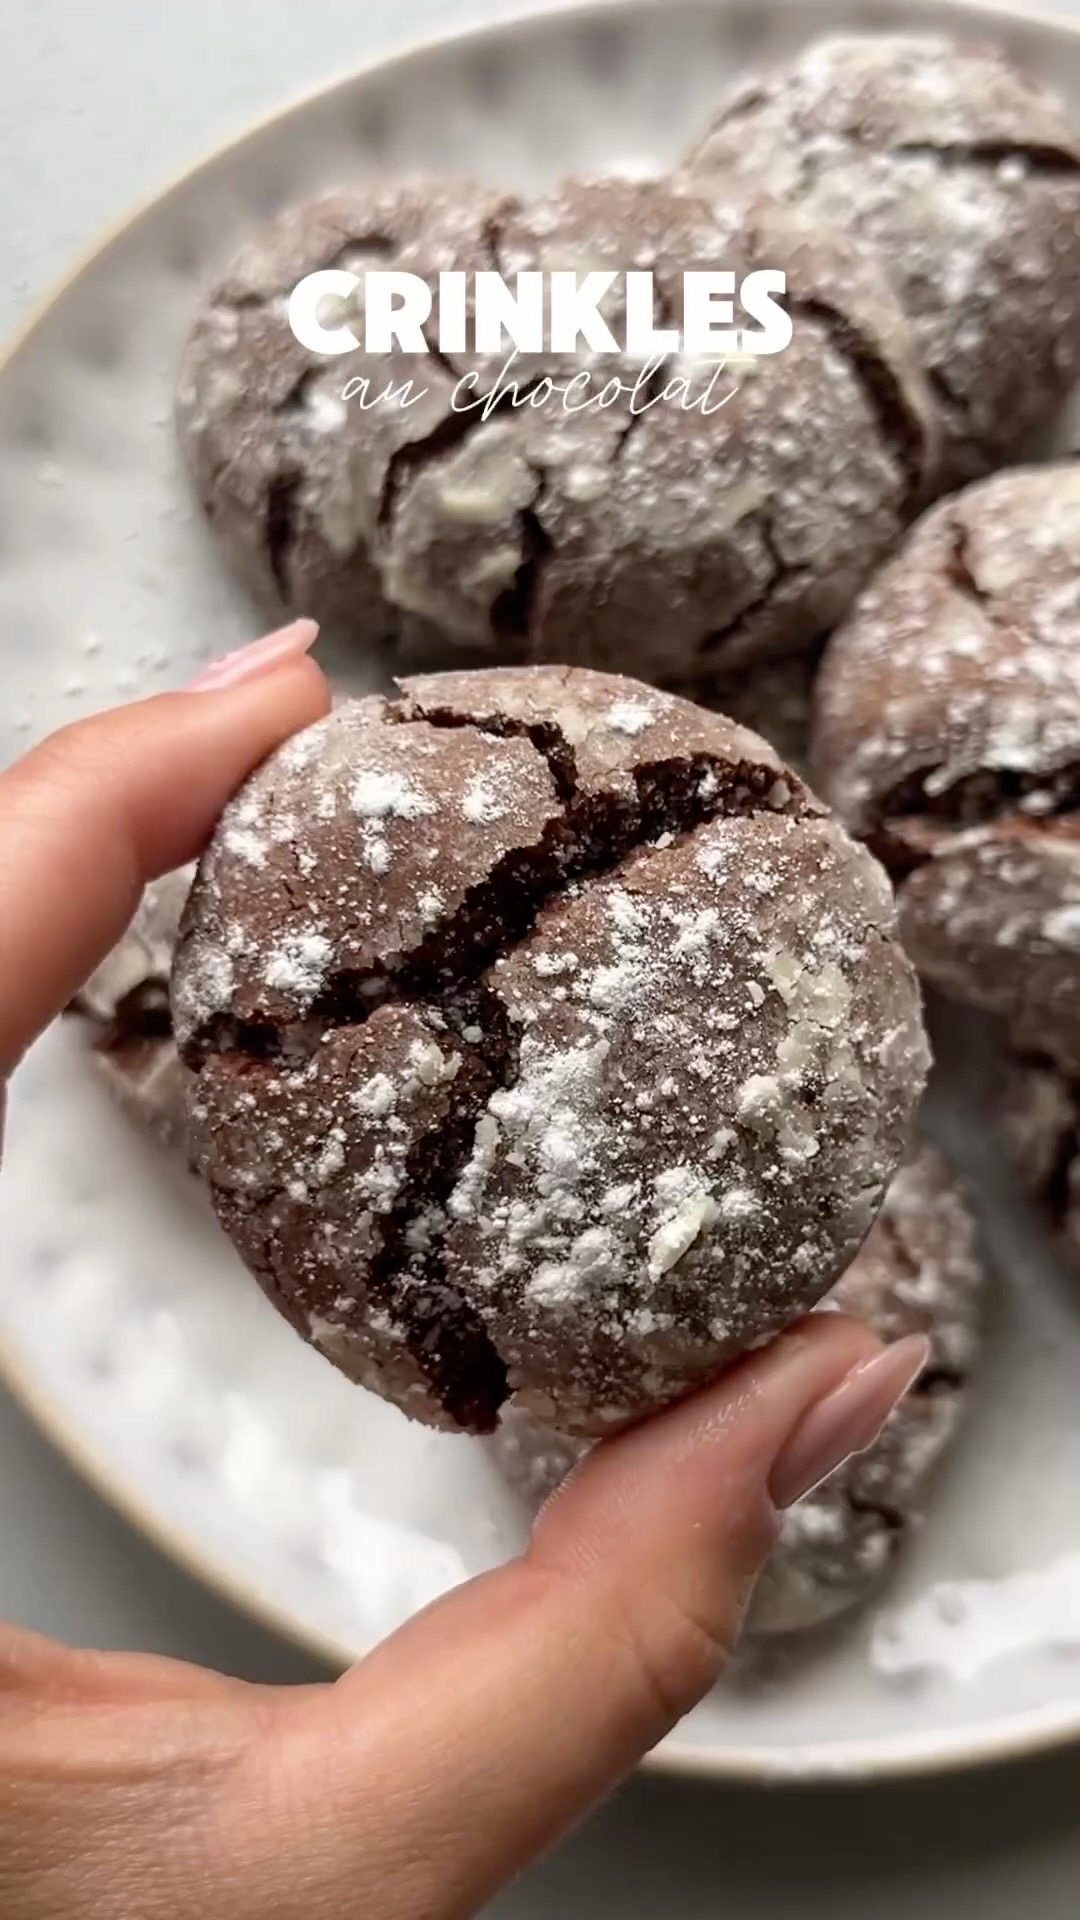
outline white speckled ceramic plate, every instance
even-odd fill
[[[289,199],[361,175],[453,166],[526,187],[580,166],[655,168],[671,160],[735,70],[831,27],[962,25],[997,37],[1080,105],[1080,36],[1066,27],[940,4],[652,2],[563,13],[427,48],[345,81],[258,129],[174,187],[111,239],[39,316],[0,370],[0,763],[60,721],[135,692],[185,680],[199,661],[248,635],[252,618],[191,507],[169,430],[172,375],[198,289],[255,223]],[[364,1650],[437,1591],[513,1548],[523,1524],[479,1444],[428,1434],[342,1380],[278,1320],[233,1257],[194,1187],[130,1129],[96,1082],[76,1027],[53,1031],[16,1076],[0,1205],[0,1349],[6,1374],[46,1427],[102,1489],[190,1567],[256,1613],[338,1662]],[[769,1778],[869,1774],[963,1763],[1080,1734],[1080,1295],[1045,1257],[1032,1228],[997,1202],[992,1238],[999,1268],[991,1351],[973,1415],[926,1529],[884,1607],[769,1677],[725,1686],[686,1721],[657,1757],[684,1769]],[[941,1120],[972,1164],[974,1131],[946,1112]],[[998,1190],[995,1168],[982,1168],[984,1190]]]

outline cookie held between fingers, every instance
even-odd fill
[[[202,863],[187,911],[172,986],[177,1038],[191,1072],[194,1152],[220,1216],[249,1265],[300,1331],[353,1377],[432,1423],[485,1432],[510,1397],[573,1432],[601,1434],[677,1396],[816,1301],[855,1253],[900,1156],[927,1060],[913,975],[892,934],[892,899],[885,877],[756,736],[673,697],[612,676],[534,667],[404,681],[398,699],[351,702],[274,754],[229,807]]]
[[[959,494],[927,514],[830,644],[816,684],[812,758],[817,786],[853,831],[868,841],[897,878],[901,937],[921,973],[942,991],[1006,1018],[1020,1047],[1033,1047],[1076,1069],[1080,1061],[1080,468],[1071,463],[1003,474]]]
[[[915,335],[921,364],[934,391],[943,431],[941,490],[1024,453],[1034,431],[1050,421],[1080,369],[1080,147],[1053,96],[1015,67],[996,47],[968,41],[877,34],[828,38],[811,45],[789,66],[739,84],[686,161],[698,189],[727,191],[732,176],[769,181],[770,190],[817,222],[852,234],[888,275]]]

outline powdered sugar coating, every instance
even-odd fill
[[[1011,1019],[1019,1040],[1033,1039],[1068,1063],[1080,1062],[1080,839],[1077,832],[1080,731],[1080,469],[1064,464],[1003,474],[968,490],[928,513],[831,642],[816,687],[813,763],[821,789],[853,830],[869,838],[898,874],[902,935],[919,968],[943,989]]]
[[[458,1286],[473,1288],[520,1385],[517,1398],[557,1425],[593,1432],[624,1420],[627,1407],[670,1396],[670,1381],[705,1373],[811,1300],[868,1231],[880,1196],[882,1155],[900,1150],[918,1044],[902,1018],[895,1034],[882,1029],[881,1008],[904,1004],[904,963],[887,938],[892,903],[828,822],[763,816],[712,821],[670,848],[653,847],[545,908],[532,932],[492,969],[491,981],[521,1038],[514,1086],[490,1096],[472,1155],[448,1200],[445,1270]],[[712,1144],[721,1128],[734,1136],[718,1166]],[[621,1194],[617,1212],[604,1212],[612,1186]]]
[[[1011,831],[1008,823],[963,835],[912,874],[900,891],[900,918],[906,947],[923,973],[943,991],[1006,1018],[1017,1046],[1036,1046],[1070,1070],[1080,1072],[1080,839],[1071,819],[1058,830],[1054,821],[1039,829]]]
[[[561,820],[561,808],[547,765],[526,739],[497,739],[465,728],[448,734],[419,720],[402,726],[388,721],[388,704],[376,699],[345,703],[315,729],[320,757],[297,764],[273,755],[232,804],[200,868],[197,936],[191,956],[174,981],[173,1008],[181,1048],[213,1015],[227,1011],[238,1020],[292,1021],[304,1017],[332,975],[387,972],[465,904],[469,892],[514,850],[542,847],[545,833]],[[257,864],[234,853],[233,820],[240,815],[261,851]],[[506,808],[480,812],[468,802],[479,779],[499,788]],[[290,964],[292,955],[318,955],[318,966]],[[275,832],[282,814],[292,823],[287,840]],[[225,992],[220,961],[224,954],[231,964]]]
[[[407,645],[439,634],[480,656],[622,665],[652,679],[673,682],[807,644],[834,624],[875,562],[891,549],[920,496],[934,455],[931,401],[919,374],[911,334],[883,277],[843,240],[742,189],[709,203],[682,184],[581,177],[530,204],[452,183],[356,191],[293,210],[253,244],[210,296],[188,342],[177,405],[182,440],[203,504],[263,601],[338,622],[369,644],[392,632]],[[369,253],[379,233],[379,262],[434,276],[436,265],[516,273],[571,266],[653,273],[665,324],[680,325],[683,273],[723,262],[738,278],[756,265],[785,269],[796,329],[789,349],[726,370],[716,361],[673,355],[632,400],[644,368],[626,354],[518,355],[512,372],[522,391],[586,374],[591,401],[614,378],[625,390],[603,410],[549,396],[542,405],[501,403],[487,418],[474,399],[490,392],[505,356],[436,353],[313,363],[288,330],[285,294],[295,273]],[[312,403],[348,377],[413,382],[418,404],[342,405],[337,416]],[[618,285],[603,310],[618,338],[622,320]],[[672,380],[684,384],[660,404],[647,405]]]
[[[866,1599],[894,1565],[910,1532],[922,1519],[935,1471],[957,1429],[981,1343],[980,1321],[985,1274],[976,1251],[973,1220],[960,1188],[942,1158],[923,1145],[897,1174],[869,1239],[824,1305],[864,1320],[884,1341],[926,1331],[932,1341],[931,1365],[914,1392],[893,1415],[879,1441],[782,1515],[777,1540],[752,1602],[746,1629],[753,1635],[788,1633],[816,1627]],[[528,1413],[513,1406],[506,1411],[491,1444],[496,1462],[532,1510],[538,1508],[587,1450],[583,1443],[548,1429]]]
[[[925,514],[898,555],[865,590],[846,625],[832,638],[815,688],[814,771],[828,799],[857,833],[870,832],[916,778],[930,799],[940,802],[973,773],[1042,778],[1049,791],[1053,776],[1080,758],[1080,466],[1059,463],[1004,473],[964,491]]]
[[[565,262],[653,271],[670,325],[681,323],[683,273],[723,260],[738,276],[756,265],[784,266],[795,323],[794,341],[784,353],[742,362],[719,377],[719,367],[674,358],[658,380],[690,379],[699,393],[718,375],[708,417],[668,400],[634,416],[625,400],[604,414],[566,414],[551,405],[476,425],[459,446],[432,454],[400,505],[401,587],[417,609],[471,645],[490,645],[491,629],[523,655],[607,666],[630,658],[635,671],[664,682],[807,644],[835,621],[874,562],[891,548],[919,496],[930,459],[930,403],[917,373],[912,340],[885,285],[838,237],[824,235],[759,195],[736,191],[711,205],[673,184],[579,177],[532,205],[508,209],[498,226],[496,254],[504,275]],[[471,488],[493,471],[496,502],[486,520],[483,568],[476,566],[475,528],[453,526],[439,508],[446,485]],[[596,361],[597,377],[638,378],[638,365]],[[549,357],[524,362],[533,378],[551,369]],[[590,363],[586,357],[557,366],[563,378]],[[515,607],[500,598],[508,576],[515,581]],[[574,484],[586,468],[597,484]]]
[[[914,981],[892,934],[892,899],[885,878],[755,736],[668,694],[581,670],[537,669],[429,676],[404,683],[398,701],[345,704],[319,725],[317,758],[296,744],[269,758],[229,809],[201,866],[177,957],[173,998],[179,1040],[196,1074],[192,1113],[197,1155],[225,1224],[273,1297],[334,1361],[427,1420],[484,1431],[509,1396],[578,1433],[602,1432],[667,1399],[818,1297],[863,1238],[902,1146],[927,1059]],[[317,994],[268,968],[268,956],[314,931],[332,947]],[[380,813],[389,865],[374,875],[364,853],[372,818],[349,803],[375,784],[433,805]],[[257,868],[229,845],[238,810],[266,846]],[[218,1008],[220,953],[233,965],[227,1008]],[[474,805],[478,782],[502,797],[498,809]],[[273,832],[282,813],[295,823],[288,843]],[[636,731],[617,724],[632,706]]]
[[[181,443],[194,484],[232,561],[267,613],[302,607],[327,622],[342,620],[376,641],[394,624],[372,550],[397,467],[441,422],[452,383],[431,356],[399,353],[381,359],[360,350],[346,358],[319,359],[302,346],[288,326],[288,299],[302,276],[332,266],[362,274],[369,269],[394,269],[429,276],[434,289],[441,270],[483,271],[492,264],[486,233],[504,197],[474,182],[426,180],[331,194],[288,211],[248,243],[213,287],[195,319],[179,374],[175,412]],[[428,394],[409,407],[381,403],[365,414],[341,396],[348,379],[368,379],[375,394],[391,379],[398,389],[408,380]],[[357,425],[363,421],[362,444],[358,456]]]
[[[827,38],[811,45],[791,66],[738,86],[686,162],[695,183],[766,179],[773,193],[852,234],[891,277],[937,395],[945,434],[942,486],[969,478],[1023,449],[1033,430],[1047,420],[1076,375],[1080,353],[1080,150],[1055,98],[1012,66],[998,48],[969,41],[880,35]]]

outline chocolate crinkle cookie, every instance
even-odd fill
[[[198,492],[214,527],[265,605],[317,615],[367,644],[392,638],[407,658],[430,648],[434,634],[483,658],[624,666],[656,682],[686,682],[806,645],[832,627],[921,503],[935,456],[933,413],[910,331],[883,276],[842,237],[740,188],[707,201],[684,185],[582,177],[529,204],[463,184],[420,183],[347,192],[291,211],[248,247],[208,297],[188,342],[179,384],[179,431]],[[661,324],[681,329],[684,273],[720,262],[740,277],[756,267],[784,268],[795,334],[788,349],[731,366],[671,354],[642,386],[643,365],[623,355],[520,356],[509,377],[538,404],[513,405],[508,381],[488,415],[474,401],[496,388],[503,359],[438,352],[316,359],[291,334],[287,298],[299,276],[324,266],[404,268],[427,276],[436,293],[429,339],[437,339],[439,270],[610,269],[618,273],[603,315],[621,340],[623,275],[632,268],[653,272]],[[343,399],[347,379],[415,383],[409,406]],[[566,404],[547,387],[584,373],[593,384]],[[589,407],[612,378],[623,382],[616,404]]]
[[[1076,376],[1080,354],[1080,148],[1054,97],[1014,67],[996,47],[969,42],[876,35],[832,38],[815,43],[791,65],[738,86],[685,163],[696,184],[727,189],[731,174],[768,182],[771,191],[820,221],[851,231],[888,272],[915,333],[923,366],[937,398],[945,440],[939,485],[955,485],[1024,452],[1033,432],[1049,421]]]
[[[854,833],[868,841],[896,877],[902,940],[923,976],[946,993],[1006,1018],[1018,1044],[1050,1054],[1071,1070],[1080,1068],[1080,466],[1068,464],[999,475],[936,507],[919,523],[898,558],[882,572],[830,644],[817,682],[813,761],[819,789]]]
[[[976,1250],[974,1223],[956,1178],[936,1150],[922,1145],[896,1176],[869,1239],[823,1305],[864,1320],[885,1342],[924,1332],[932,1341],[931,1363],[875,1443],[782,1515],[774,1549],[756,1590],[747,1621],[748,1633],[769,1636],[816,1628],[867,1599],[891,1571],[909,1535],[923,1518],[934,1472],[959,1426],[980,1344],[980,1311],[985,1275]],[[547,1430],[525,1412],[509,1408],[490,1444],[497,1464],[532,1512],[547,1498],[586,1450],[585,1443]]]
[[[301,1332],[347,1373],[433,1425],[488,1432],[510,1398],[571,1433],[600,1434],[670,1399],[822,1296],[865,1236],[902,1149],[928,1058],[913,973],[895,938],[888,880],[762,741],[723,718],[625,679],[554,667],[437,675],[404,681],[396,698],[351,702],[273,754],[229,807],[198,870],[172,978],[176,1037],[190,1072],[193,1149],[223,1223],[273,1299]]]
[[[1039,1209],[1065,1258],[1080,1273],[1080,1076],[1063,1074],[1043,1055],[1015,1056],[1008,1060],[998,1112],[1007,1149],[1028,1195]]]
[[[140,1122],[168,1146],[182,1148],[186,1145],[184,1074],[173,1037],[169,995],[170,974],[183,910],[196,870],[189,865],[147,887],[128,931],[78,994],[71,1009],[94,1023],[94,1055],[111,1089]]]

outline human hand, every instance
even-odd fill
[[[20,1920],[424,1920],[469,1915],[616,1782],[710,1686],[723,1666],[781,1509],[873,1437],[927,1357],[919,1338],[883,1350],[867,1329],[832,1313],[805,1321],[702,1392],[591,1454],[540,1516],[523,1557],[444,1596],[333,1685],[263,1688],[164,1659],[71,1650],[14,1628],[0,1628],[0,1914]],[[303,623],[213,669],[197,690],[163,696],[65,728],[0,776],[0,1082],[120,935],[146,881],[196,856],[230,794],[274,745],[328,709],[327,684],[306,655],[315,631]]]

